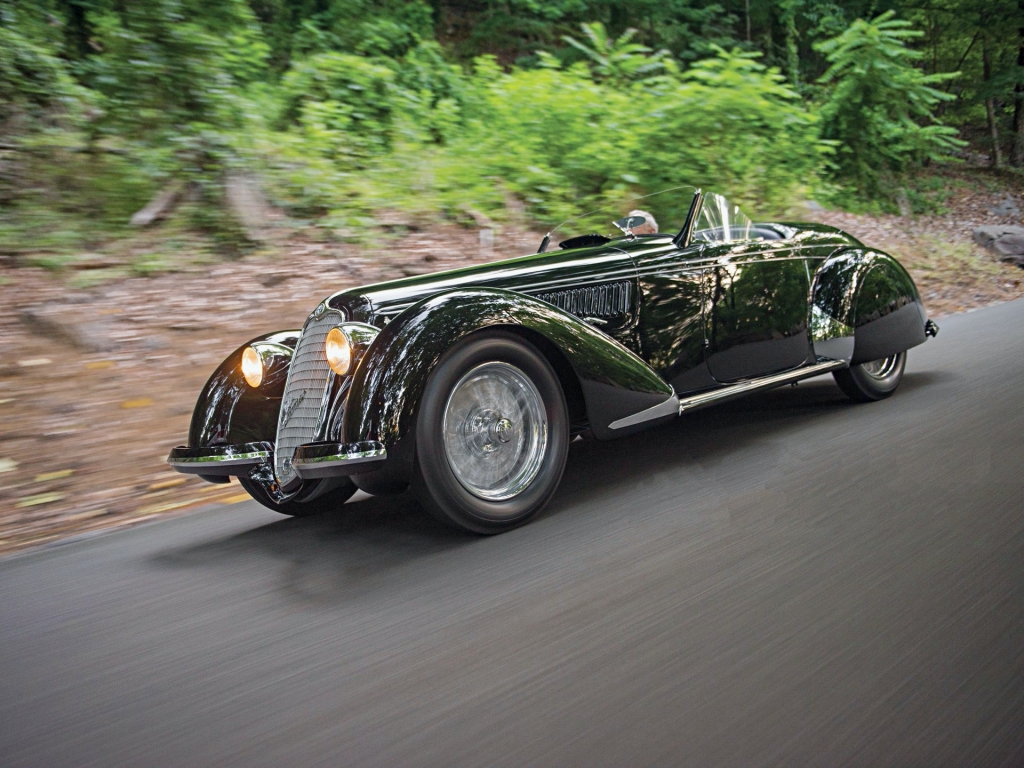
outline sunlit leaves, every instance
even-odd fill
[[[668,51],[664,50],[654,52],[647,46],[631,42],[638,30],[630,27],[617,38],[612,39],[601,22],[583,23],[580,27],[590,42],[589,46],[570,36],[563,36],[564,41],[584,54],[590,61],[596,76],[620,84],[648,77],[664,68],[664,60],[668,55]]]
[[[933,114],[939,103],[954,98],[935,87],[958,73],[925,74],[913,64],[922,54],[907,47],[907,42],[922,35],[907,22],[896,19],[891,11],[871,21],[857,20],[842,34],[817,46],[831,65],[820,81],[830,87],[830,94],[822,109],[823,135],[838,142],[836,161],[839,180],[869,194],[878,191],[880,180],[886,174],[903,170],[910,163],[928,158],[941,159],[963,143],[956,139],[956,131],[940,123]]]

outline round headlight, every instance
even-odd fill
[[[258,352],[252,347],[247,347],[243,352],[241,365],[244,378],[249,386],[256,388],[261,384],[263,377],[263,362]]]
[[[351,363],[352,352],[350,343],[344,332],[339,328],[333,328],[326,337],[325,350],[327,360],[331,369],[338,375],[348,374]]]

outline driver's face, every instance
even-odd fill
[[[657,230],[655,226],[653,226],[649,220],[645,220],[641,225],[632,228],[631,232],[635,235],[656,234]]]

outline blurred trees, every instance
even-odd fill
[[[858,20],[838,36],[816,46],[831,65],[818,81],[829,87],[829,94],[821,109],[823,137],[836,142],[836,166],[842,179],[847,180],[864,192],[878,193],[880,177],[891,183],[893,174],[905,169],[909,164],[940,159],[964,143],[955,138],[955,129],[939,124],[934,114],[938,105],[955,97],[936,88],[952,79],[957,73],[926,74],[914,65],[925,54],[908,48],[906,43],[923,35],[908,22],[894,19],[890,10],[872,21]]]
[[[18,204],[10,190],[42,188],[16,179],[47,174],[42,147],[61,147],[61,166],[76,169],[77,182],[50,195],[76,210],[124,212],[128,201],[108,207],[100,198],[121,188],[154,191],[167,180],[189,183],[217,211],[224,174],[241,165],[259,170],[279,202],[342,221],[365,221],[375,205],[458,214],[468,208],[500,212],[515,195],[532,215],[548,218],[586,198],[601,199],[683,181],[705,184],[776,210],[799,196],[838,190],[839,198],[891,207],[898,178],[924,163],[944,160],[959,148],[953,132],[989,154],[993,166],[1024,164],[1024,0],[847,0],[365,0],[0,0],[0,151],[8,152],[0,173],[0,219]],[[75,204],[70,193],[98,178],[92,208]],[[80,152],[91,159],[86,167],[65,153]]]

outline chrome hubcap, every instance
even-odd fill
[[[868,362],[862,364],[862,370],[871,377],[877,379],[884,379],[894,371],[897,365],[899,354],[882,359]]]
[[[492,501],[509,499],[521,492],[535,479],[543,463],[547,447],[547,420],[542,397],[532,381],[519,369],[507,363],[493,362],[481,365],[468,372],[455,386],[448,400],[444,414],[443,439],[447,460],[456,478],[468,491],[481,498]]]

